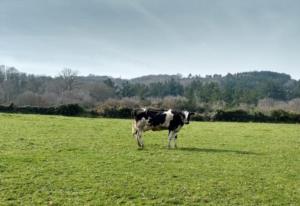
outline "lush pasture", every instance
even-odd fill
[[[203,123],[193,122],[182,130],[179,134],[178,149],[166,149],[167,141],[166,132],[149,132],[144,135],[145,150],[138,150],[135,142],[131,135],[131,120],[73,118],[50,116],[16,115],[0,114],[0,205],[114,205],[118,204],[137,205],[300,205],[300,125],[236,123]]]

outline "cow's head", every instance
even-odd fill
[[[194,116],[194,112],[183,111],[182,114],[183,112],[184,118],[184,124],[189,124],[190,118],[193,114]]]

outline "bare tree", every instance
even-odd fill
[[[5,92],[1,85],[0,86],[0,104],[6,103],[5,102]]]
[[[70,91],[74,89],[76,82],[76,78],[78,74],[78,72],[73,70],[69,68],[64,68],[60,73],[60,77],[63,81],[65,89],[64,87],[64,89],[68,91]]]
[[[89,86],[89,92],[91,97],[97,101],[97,102],[106,100],[115,96],[114,93],[114,89],[112,87],[106,86],[108,85],[103,83],[99,83],[97,84],[93,84]]]
[[[293,99],[288,102],[288,109],[293,112],[298,113],[300,114],[300,98],[295,98],[297,99]]]
[[[44,99],[39,95],[30,91],[27,91],[23,93],[16,98],[15,103],[19,106],[24,106],[28,105],[33,106],[47,106],[47,105]]]

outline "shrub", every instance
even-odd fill
[[[82,114],[84,111],[84,109],[77,104],[70,104],[66,105],[62,105],[57,108],[56,109],[56,113],[62,115],[70,116],[74,116]]]
[[[298,122],[299,124],[300,120],[300,114],[296,114],[287,112],[283,110],[275,110],[271,112],[271,117],[274,122],[289,123],[293,123]]]
[[[15,104],[10,104],[12,105],[6,106],[1,105],[0,108],[0,112],[13,113],[35,114],[55,115],[59,115],[74,116],[80,115],[84,113],[85,112],[84,109],[77,104],[62,105],[58,107],[35,107],[29,106],[17,107],[13,105]]]
[[[223,111],[225,110],[217,110],[217,111],[213,118],[214,121],[225,121],[242,122],[253,121],[254,119],[253,115],[249,114],[247,111],[241,110]]]
[[[131,107],[126,107],[118,105],[110,105],[100,106],[101,109],[95,110],[87,111],[77,104],[62,105],[58,107],[35,107],[29,106],[17,107],[12,103],[7,106],[0,105],[0,112],[11,113],[37,114],[52,115],[79,116],[91,117],[95,117],[99,116],[111,118],[133,118],[132,113],[134,109],[139,108],[135,105],[131,105]],[[264,113],[260,112],[251,113],[243,110],[231,110],[227,111],[223,110],[217,110],[215,114],[209,113],[197,113],[193,116],[192,116],[191,120],[196,121],[220,121],[243,122],[263,122],[286,123],[300,123],[300,114],[290,113],[283,110],[274,110],[268,115]]]

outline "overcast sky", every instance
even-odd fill
[[[253,0],[249,1],[241,0],[0,0],[0,64],[17,67],[20,71],[38,74],[56,75],[62,68],[67,67],[78,70],[81,75],[93,74],[129,78],[147,74],[173,74],[180,73],[186,76],[190,73],[203,75],[216,73],[223,74],[257,70],[269,70],[287,73],[296,79],[300,79],[300,0]]]

